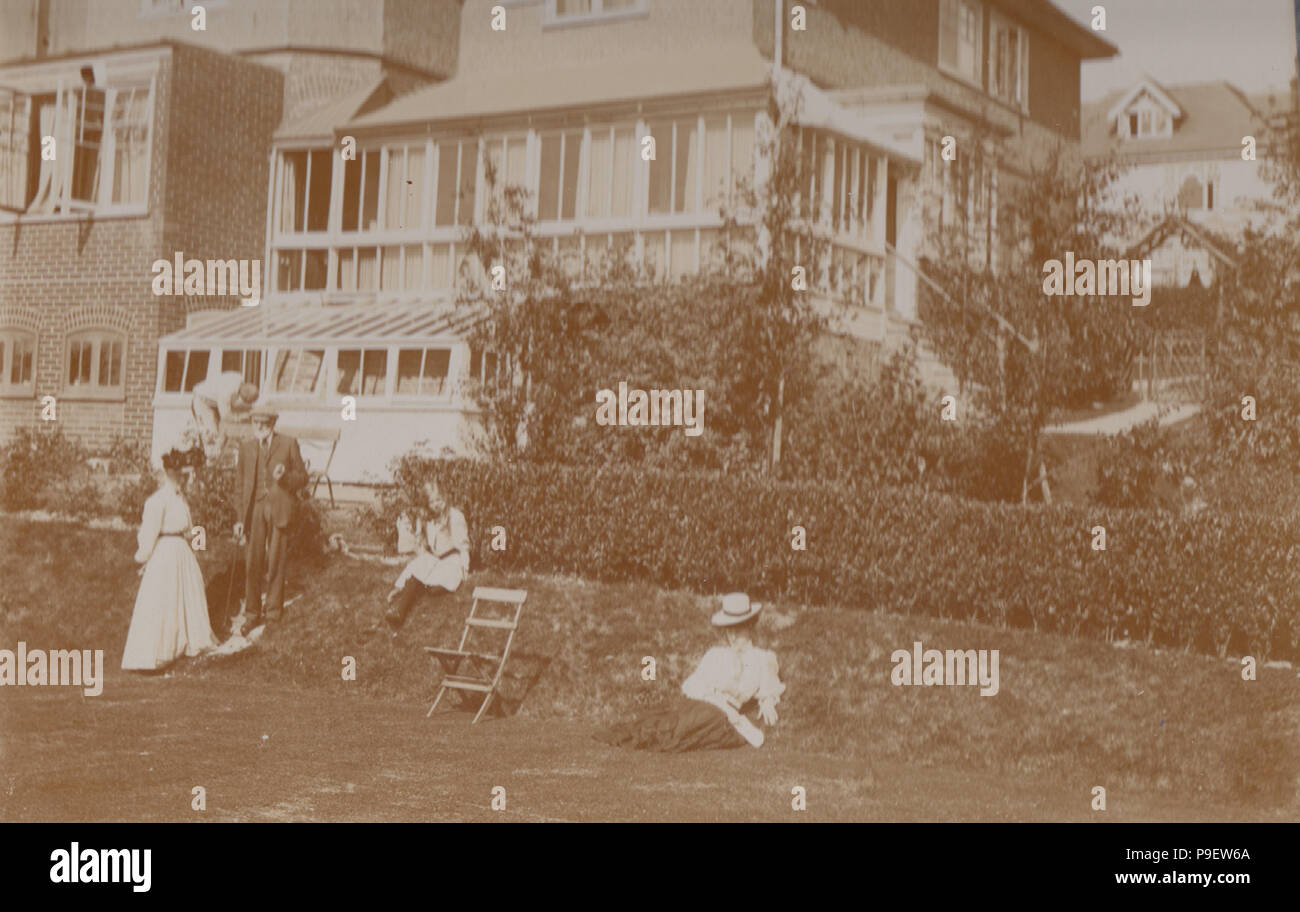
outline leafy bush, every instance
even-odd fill
[[[110,475],[98,478],[86,462],[91,453],[61,432],[18,429],[14,440],[0,451],[0,502],[6,510],[44,510],[81,520],[114,516],[133,526],[139,524],[146,499],[156,490],[158,482],[147,447],[124,439],[115,440],[106,453]],[[209,537],[229,535],[236,518],[237,480],[234,467],[209,464],[196,467],[184,491],[194,524],[205,527]],[[327,543],[322,510],[317,502],[307,498],[300,502],[288,547],[294,561],[316,562],[323,554]]]
[[[757,597],[981,621],[1107,639],[1128,637],[1152,645],[1226,654],[1229,650],[1300,658],[1300,626],[1294,594],[1300,586],[1300,522],[1293,518],[1209,514],[1193,519],[1169,512],[1017,506],[973,502],[923,490],[778,480],[717,474],[684,474],[609,468],[596,471],[523,463],[491,464],[467,460],[439,461],[410,453],[393,462],[397,485],[380,500],[374,521],[389,536],[405,498],[416,497],[422,479],[435,476],[449,500],[467,514],[475,566],[511,571],[577,574],[602,581],[647,580],[665,587],[714,592],[742,589]],[[807,530],[807,551],[791,550],[791,528],[798,523]],[[1100,524],[1108,530],[1107,551],[1093,551],[1090,530]],[[491,551],[492,527],[506,528],[507,550]]]
[[[67,485],[75,476],[89,475],[88,450],[58,429],[18,428],[11,441],[0,450],[0,501],[7,510],[42,509],[55,487]]]
[[[1285,359],[1260,347],[1221,353],[1213,368],[1206,411],[1206,419],[1216,451],[1226,459],[1240,459],[1246,456],[1264,463],[1293,461],[1300,450],[1300,362]],[[1243,417],[1245,395],[1255,399],[1255,418],[1251,420]]]
[[[938,394],[924,386],[918,372],[915,348],[907,347],[891,353],[874,377],[832,375],[822,378],[819,394],[806,400],[791,414],[785,455],[779,467],[781,477],[788,480],[835,480],[877,485],[920,484],[930,489],[983,500],[1020,500],[1024,454],[1017,443],[1018,431],[1006,428],[1002,419],[963,414],[960,421],[944,421]]]
[[[1111,507],[1142,508],[1173,505],[1180,480],[1187,475],[1188,469],[1154,419],[1130,430],[1108,439],[1105,456],[1097,464],[1097,486],[1092,497],[1098,504]]]

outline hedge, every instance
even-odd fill
[[[974,502],[919,490],[792,482],[723,474],[680,474],[630,469],[586,470],[521,462],[501,464],[464,460],[440,461],[409,455],[394,464],[397,486],[383,498],[375,519],[386,531],[426,477],[435,477],[470,524],[475,568],[573,574],[604,581],[641,580],[708,593],[743,590],[758,598],[967,620],[1211,653],[1247,653],[1258,658],[1300,658],[1300,522],[1293,518],[1203,513],[1194,519],[1167,512]],[[806,528],[807,550],[792,549],[794,525]],[[1092,528],[1106,528],[1106,550],[1094,550]],[[493,527],[505,529],[506,549],[492,550]]]

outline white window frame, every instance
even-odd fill
[[[1029,109],[1029,53],[1028,32],[1024,27],[991,9],[988,12],[988,22],[989,46],[986,56],[987,61],[986,76],[989,95],[996,100],[1027,113]],[[997,93],[995,76],[996,70],[995,50],[996,46],[996,33],[998,29],[1015,32],[1017,36],[1016,68],[1017,72],[1017,84],[1013,93],[1015,97],[1005,97]]]
[[[32,208],[40,194],[27,201],[24,185],[22,208],[13,207],[8,210],[23,216],[39,219],[71,217],[82,217],[89,213],[102,217],[144,215],[149,211],[152,167],[152,151],[155,128],[156,79],[137,75],[106,83],[68,85],[65,77],[60,79],[54,88],[9,93],[11,112],[16,112],[21,98],[28,118],[34,113],[32,98],[53,95],[57,120],[65,108],[69,94],[80,93],[81,99],[77,104],[77,123],[72,125],[70,139],[63,128],[56,127],[55,135],[63,137],[62,144],[72,143],[70,162],[61,149],[55,161],[49,163],[52,183],[60,182],[58,195],[39,210]],[[113,117],[118,94],[146,89],[145,108],[144,172],[142,179],[143,197],[140,201],[113,203],[112,197],[115,175],[116,124]],[[77,135],[83,130],[86,109],[85,91],[89,87],[103,93],[103,108],[100,138],[96,154],[99,184],[93,200],[74,199],[71,186],[76,176]],[[26,134],[28,155],[22,166],[25,186],[31,183],[30,165],[32,161],[31,148],[40,149],[43,139],[38,129]],[[59,171],[66,171],[66,180],[60,181]],[[17,144],[11,140],[11,154]],[[101,64],[86,67],[98,70]],[[38,161],[37,168],[43,168],[45,163]]]
[[[545,0],[545,10],[542,24],[544,29],[582,26],[648,16],[649,0],[635,0],[631,7],[607,10],[604,8],[606,0],[591,0],[591,12],[562,14],[558,12],[557,0]]]
[[[320,401],[323,397],[324,392],[330,384],[330,376],[331,350],[329,346],[310,343],[275,346],[270,350],[266,371],[267,387],[264,392],[268,395],[273,394],[280,398],[302,401]],[[304,362],[301,356],[295,361],[293,374],[290,378],[287,389],[280,390],[277,383],[276,368],[281,352],[297,352],[301,353],[307,351],[322,351],[321,363],[316,381],[316,388],[308,392],[295,391],[297,376]]]
[[[374,400],[389,398],[395,373],[393,367],[394,352],[387,344],[375,344],[359,343],[339,345],[335,348],[333,358],[334,367],[332,384],[334,396],[354,396],[360,399]],[[356,392],[339,390],[341,378],[341,354],[353,351],[360,353],[358,390]],[[384,370],[378,392],[364,393],[365,367],[368,353],[382,353],[384,360]]]
[[[0,330],[0,350],[3,354],[3,361],[0,365],[0,398],[34,398],[35,380],[37,373],[37,357],[39,350],[38,334],[34,331],[20,326],[2,326]],[[13,367],[15,343],[20,339],[31,342],[31,367],[29,380],[13,384],[10,379]]]
[[[450,343],[414,342],[395,345],[390,349],[390,369],[391,399],[396,402],[420,401],[425,402],[451,402],[454,383],[456,360],[455,344]],[[422,385],[424,367],[430,351],[446,351],[448,356],[447,372],[443,379],[442,388],[439,393],[398,393],[399,365],[400,354],[404,350],[417,350],[421,352],[419,376]]]
[[[157,393],[161,395],[176,396],[187,396],[192,394],[193,386],[186,390],[186,382],[190,377],[190,357],[196,353],[206,353],[208,357],[207,365],[203,376],[195,380],[194,386],[211,377],[214,361],[213,350],[205,345],[188,347],[172,347],[168,346],[163,348],[158,380]],[[181,388],[177,390],[166,390],[167,377],[166,372],[167,356],[171,354],[180,354],[184,358],[181,377]]]
[[[984,72],[985,47],[984,49],[985,15],[984,4],[978,0],[940,0],[939,24],[940,34],[938,57],[938,66],[941,71],[977,88],[984,89],[979,80]],[[974,47],[975,67],[974,73],[969,73],[962,70],[960,65],[962,36],[960,11],[963,7],[972,10],[977,14],[976,38]],[[942,40],[944,16],[947,9],[957,10],[958,15],[955,44],[956,61],[950,65],[943,58]]]
[[[68,333],[65,338],[61,385],[64,397],[73,400],[91,399],[102,400],[123,400],[125,396],[129,349],[128,333],[111,327],[98,326],[94,327],[84,327]],[[68,378],[73,343],[84,342],[88,337],[93,343],[90,365],[90,376],[84,385],[73,385]],[[103,344],[106,340],[112,342],[121,342],[120,378],[118,383],[110,385],[100,383],[99,366]]]
[[[259,347],[246,347],[236,344],[223,344],[211,349],[213,357],[210,357],[210,365],[209,376],[213,375],[213,364],[217,375],[226,371],[224,366],[225,354],[229,352],[237,352],[241,356],[238,370],[245,378],[246,382],[254,383],[260,390],[263,385],[267,369],[267,350]],[[248,356],[253,353],[259,354],[257,376],[249,380],[247,368]]]

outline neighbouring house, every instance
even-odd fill
[[[930,219],[984,219],[995,207],[998,167],[977,174],[948,170],[936,151],[942,136],[990,135],[1024,144],[1004,160],[1008,175],[1022,174],[1027,148],[1036,154],[1060,142],[1078,149],[1079,62],[1115,51],[1047,2],[944,0],[806,4],[807,31],[789,29],[790,4],[781,7],[782,31],[773,0],[536,0],[503,5],[507,27],[498,31],[491,0],[466,0],[460,12],[456,74],[380,105],[316,118],[297,132],[277,132],[269,191],[267,312],[293,308],[304,328],[287,330],[263,351],[268,386],[292,402],[286,421],[339,429],[335,479],[375,478],[421,424],[434,447],[463,452],[472,433],[474,407],[463,380],[500,371],[487,354],[444,334],[403,341],[380,333],[327,346],[308,336],[338,307],[392,309],[400,322],[420,307],[442,310],[456,300],[467,228],[485,221],[491,201],[485,171],[528,192],[537,235],[579,281],[595,258],[623,252],[661,281],[696,273],[730,244],[756,244],[755,214],[736,209],[738,185],[766,179],[764,144],[784,103],[797,96],[801,170],[800,213],[827,249],[809,263],[810,286],[820,302],[849,304],[837,327],[847,358],[872,358],[903,338],[916,316],[916,274]],[[357,397],[370,416],[385,416],[392,434],[338,418],[344,395]],[[166,351],[218,346],[216,325],[208,334],[186,330],[163,341]],[[341,156],[345,136],[356,142],[355,161]],[[728,233],[720,209],[730,209],[740,224]],[[639,155],[646,137],[655,140],[655,160]],[[462,414],[458,430],[448,430],[446,410]],[[314,365],[307,380],[300,376],[304,356]],[[773,67],[775,38],[781,40],[780,67]]]
[[[153,433],[156,401],[169,401],[171,375],[157,343],[197,312],[240,307],[238,295],[156,297],[151,264],[183,254],[186,259],[261,261],[265,255],[269,172],[274,136],[313,134],[315,117],[334,121],[445,75],[455,66],[457,0],[207,0],[201,31],[190,0],[0,0],[0,443],[20,427],[57,427],[96,450],[118,437],[148,440]],[[222,352],[205,370],[238,369],[260,384],[266,371],[257,353]],[[192,360],[183,373],[181,393],[188,393],[204,374]],[[48,398],[53,396],[55,422],[41,420]],[[171,441],[156,437],[155,452]]]
[[[1148,77],[1126,90],[1111,93],[1084,108],[1084,155],[1097,162],[1113,158],[1124,168],[1112,189],[1118,198],[1135,198],[1144,213],[1138,229],[1142,237],[1123,240],[1141,247],[1152,260],[1153,280],[1157,285],[1183,287],[1194,281],[1209,286],[1223,258],[1207,235],[1238,236],[1248,227],[1265,228],[1270,220],[1260,205],[1273,200],[1273,187],[1267,171],[1272,126],[1295,101],[1289,90],[1249,97],[1225,81],[1167,87]],[[1249,137],[1254,140],[1255,159],[1242,158]]]

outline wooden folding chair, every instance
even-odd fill
[[[436,647],[424,647],[434,666],[434,674],[443,673],[437,696],[426,714],[426,718],[431,716],[448,689],[484,693],[484,698],[471,724],[478,722],[492,700],[500,681],[516,631],[520,614],[527,595],[527,591],[481,587],[476,587],[473,593],[473,600],[459,644],[455,649]],[[500,654],[469,649],[470,630],[506,631],[506,638]],[[503,613],[508,617],[487,617],[480,614],[480,603],[508,606]],[[461,664],[468,661],[467,673],[461,673]],[[513,616],[510,616],[509,606],[513,606]]]

